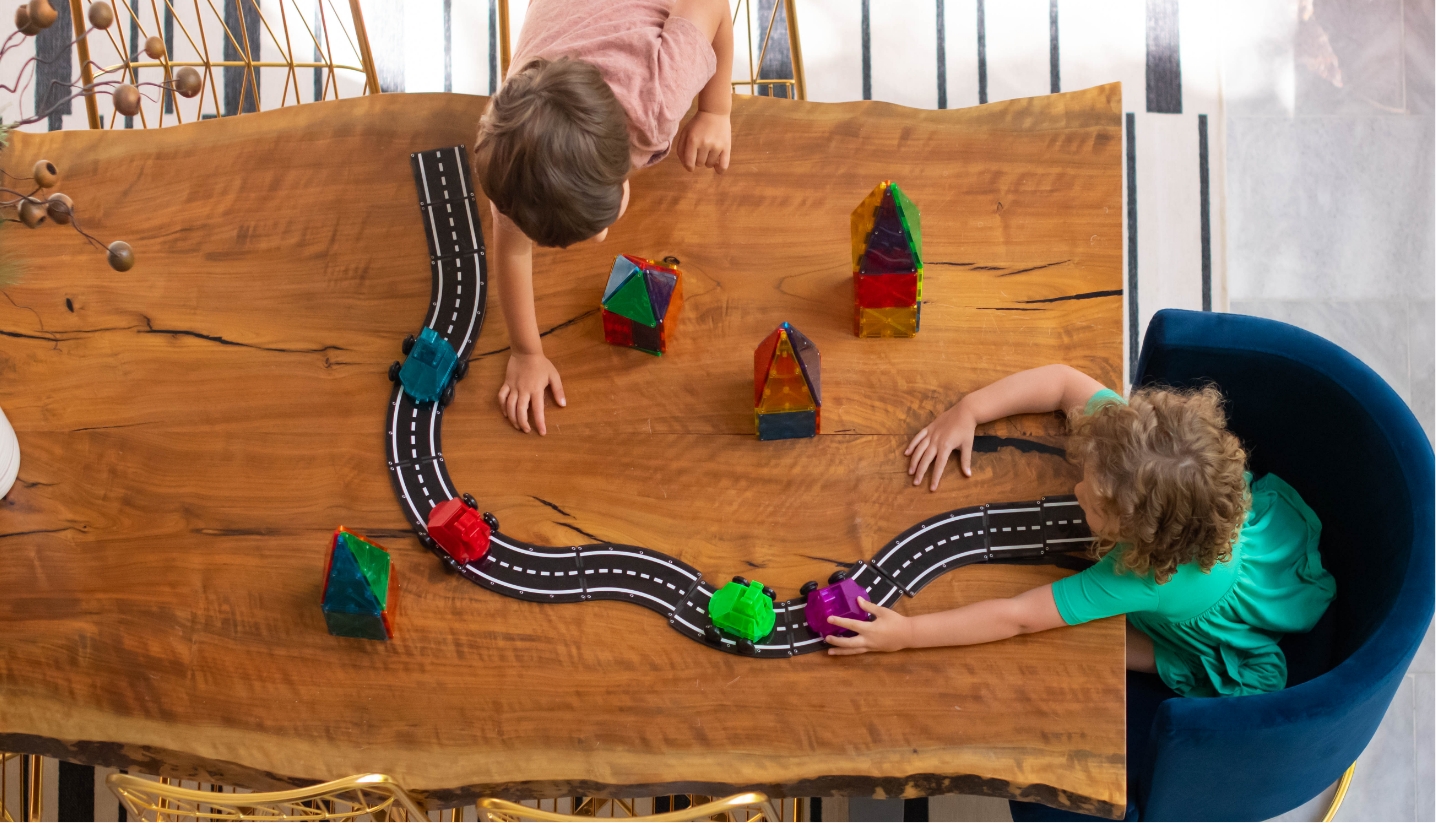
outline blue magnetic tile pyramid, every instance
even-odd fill
[[[340,527],[332,538],[322,597],[322,608],[329,631],[332,635],[388,641],[393,635],[393,620],[397,605],[398,584],[389,554],[383,548]]]

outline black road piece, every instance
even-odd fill
[[[676,631],[710,648],[761,658],[784,658],[826,649],[823,639],[806,624],[804,598],[775,602],[775,627],[769,636],[749,644],[713,629],[707,607],[716,587],[685,562],[648,548],[604,543],[563,547],[536,546],[501,533],[494,520],[489,552],[478,562],[462,566],[433,544],[429,546],[451,569],[490,591],[527,601],[576,603],[591,600],[627,601],[661,614]],[[841,572],[868,590],[874,603],[889,607],[952,570],[969,564],[1080,551],[1092,541],[1085,515],[1072,496],[1023,502],[990,504],[944,512],[911,527],[884,546],[873,559],[859,561]],[[410,155],[431,257],[432,293],[425,324],[453,345],[461,361],[470,356],[485,318],[487,282],[485,248],[464,145]],[[388,407],[385,436],[390,476],[402,509],[423,541],[429,511],[440,502],[460,496],[446,472],[440,437],[443,410],[438,403],[417,404],[396,385]]]

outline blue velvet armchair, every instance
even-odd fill
[[[1135,383],[1186,386],[1214,382],[1228,397],[1229,426],[1248,448],[1252,473],[1274,472],[1295,487],[1324,523],[1319,551],[1338,584],[1336,599],[1314,631],[1283,639],[1289,670],[1288,688],[1271,694],[1230,698],[1178,698],[1152,675],[1128,674],[1128,820],[1263,820],[1302,805],[1335,781],[1357,758],[1373,736],[1422,639],[1433,613],[1433,450],[1423,430],[1397,394],[1368,367],[1330,341],[1283,323],[1241,315],[1165,310],[1152,318],[1142,348]],[[1012,802],[1014,820],[1092,819],[1029,803]]]

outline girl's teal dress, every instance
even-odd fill
[[[1311,630],[1335,595],[1335,581],[1322,565],[1318,549],[1321,523],[1295,490],[1272,473],[1253,482],[1247,474],[1252,501],[1230,560],[1204,573],[1194,564],[1182,565],[1166,583],[1157,584],[1151,574],[1139,576],[1120,565],[1121,543],[1090,569],[1053,583],[1054,600],[1068,626],[1121,614],[1153,640],[1158,675],[1176,693],[1191,697],[1238,695],[1276,691],[1286,687],[1286,660],[1277,643],[1284,634]],[[1124,402],[1115,392],[1103,389],[1090,399],[1085,410],[1089,414],[1104,402]]]

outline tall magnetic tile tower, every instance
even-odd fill
[[[634,348],[656,355],[665,353],[682,304],[682,273],[676,268],[629,255],[620,255],[615,261],[602,297],[602,318],[605,341],[611,344]]]
[[[761,441],[815,436],[820,430],[821,396],[820,354],[813,342],[789,323],[783,322],[754,351],[754,398],[757,435]]]
[[[328,629],[331,635],[379,640],[392,640],[398,602],[399,586],[389,553],[380,546],[349,531],[341,526],[333,535],[325,571],[322,606]]]
[[[916,207],[895,182],[885,181],[872,190],[850,217],[855,296],[854,332],[858,337],[913,337],[920,328],[923,272],[920,216]]]

